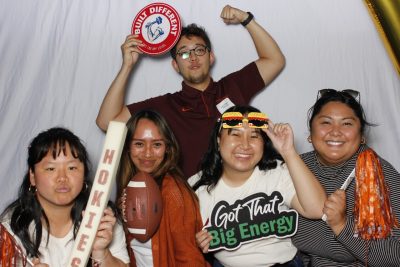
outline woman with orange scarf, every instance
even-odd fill
[[[372,125],[366,121],[365,115],[359,100],[360,96],[358,91],[347,89],[340,92],[333,89],[323,89],[319,91],[317,101],[309,112],[309,123],[310,135],[308,139],[315,149],[302,155],[303,160],[325,188],[328,198],[324,206],[324,220],[310,220],[300,216],[298,231],[293,238],[293,242],[305,255],[304,259],[308,261],[310,266],[400,266],[400,230],[397,225],[400,218],[400,174],[394,169],[392,165],[380,157],[370,148],[366,145],[365,128]],[[347,190],[342,187],[346,180],[354,170],[355,179],[349,178]]]

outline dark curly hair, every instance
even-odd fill
[[[211,42],[208,36],[208,35],[203,27],[201,27],[194,23],[192,23],[182,28],[180,37],[175,46],[170,50],[170,54],[173,59],[175,60],[176,58],[177,46],[182,37],[186,37],[189,39],[194,36],[199,37],[204,40],[206,46],[207,46],[210,52],[212,48],[211,46]]]

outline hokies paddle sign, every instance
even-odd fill
[[[213,251],[221,249],[230,250],[234,250],[238,248],[243,244],[262,239],[274,237],[277,238],[285,238],[293,236],[297,232],[298,218],[298,213],[294,210],[290,209],[286,210],[279,210],[279,206],[283,204],[283,198],[280,192],[275,191],[270,195],[263,193],[257,193],[236,201],[233,205],[229,205],[226,201],[221,201],[216,204],[213,209],[210,218],[204,227],[213,238],[210,244],[208,251]]]
[[[139,39],[143,42],[144,46],[138,48],[143,52],[150,55],[160,55],[167,52],[175,45],[179,38],[181,31],[181,21],[179,15],[175,9],[169,5],[164,3],[153,3],[140,10],[134,19],[132,25],[131,33],[137,35]]]

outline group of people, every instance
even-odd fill
[[[117,175],[117,197],[104,211],[91,252],[89,266],[362,266],[400,266],[400,230],[394,226],[388,238],[365,240],[355,234],[354,203],[355,181],[351,182],[347,190],[339,189],[355,167],[358,155],[367,149],[366,128],[373,125],[366,120],[358,91],[325,89],[319,91],[317,101],[309,111],[309,141],[315,150],[301,155],[295,149],[293,132],[289,124],[273,122],[257,108],[249,106],[250,100],[276,77],[285,66],[285,58],[274,40],[256,21],[253,14],[227,5],[222,10],[221,17],[226,24],[242,24],[252,37],[259,58],[238,71],[230,74],[218,81],[211,79],[210,70],[215,59],[210,41],[204,29],[194,24],[184,27],[179,40],[171,51],[173,68],[183,77],[182,89],[176,93],[168,94],[125,106],[124,102],[127,82],[141,55],[141,41],[134,35],[129,35],[122,46],[123,62],[120,70],[104,98],[96,122],[101,129],[106,130],[109,122],[115,120],[126,122],[128,130]],[[29,145],[27,171],[20,188],[18,198],[8,206],[1,215],[1,266],[65,266],[70,255],[91,189],[90,164],[86,150],[79,138],[65,128],[52,128],[37,135]],[[127,233],[122,214],[124,190],[132,177],[139,172],[149,173],[159,186],[163,205],[163,212],[157,232],[144,244]],[[379,158],[388,188],[392,214],[400,221],[400,175],[385,159]],[[7,232],[14,241],[14,250],[5,248],[4,240]]]

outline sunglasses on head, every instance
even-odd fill
[[[249,129],[250,128],[267,128],[268,126],[267,124],[268,120],[267,116],[263,113],[259,112],[251,112],[247,114],[247,118],[245,118],[243,114],[240,112],[227,112],[222,115],[222,128],[239,128],[243,127],[243,123],[247,121]]]
[[[317,100],[321,98],[323,96],[329,94],[334,94],[332,93],[340,94],[354,98],[357,102],[360,102],[360,92],[352,89],[345,89],[340,91],[338,90],[327,88],[326,89],[322,89],[318,91]]]

